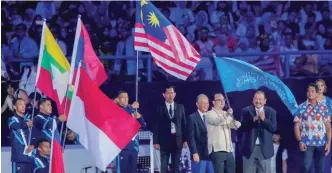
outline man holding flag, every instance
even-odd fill
[[[139,147],[139,140],[138,135],[136,135],[119,154],[120,160],[120,173],[136,173],[137,169],[137,163]],[[137,110],[139,107],[139,103],[135,102],[131,105],[128,104],[128,93],[124,91],[119,91],[117,98],[117,102],[120,107],[135,118],[137,119],[143,129],[146,125],[146,124],[143,117]]]
[[[51,100],[47,99],[43,99],[39,101],[39,108],[40,112],[38,114],[33,120],[33,124],[36,129],[37,134],[32,134],[37,136],[35,136],[35,137],[37,141],[40,139],[48,139],[51,143],[52,131],[52,124],[53,122],[51,117],[50,116],[52,112]],[[64,115],[62,115],[56,120],[59,122],[64,122],[66,118]]]

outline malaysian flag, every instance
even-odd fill
[[[151,2],[144,0],[136,2],[136,18],[135,31],[134,44],[135,50],[139,51],[150,52],[157,66],[161,67],[163,69],[168,73],[182,80],[186,80],[195,68],[199,62],[201,58],[199,54],[187,40],[178,30],[178,29],[169,22],[166,18]]]

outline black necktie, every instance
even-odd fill
[[[203,120],[205,127],[207,126],[206,121],[206,116],[204,112],[203,116]]]
[[[169,115],[172,119],[173,117],[173,112],[172,105],[170,104],[169,111]]]

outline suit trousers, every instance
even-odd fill
[[[243,156],[243,172],[246,173],[271,173],[271,158],[267,159],[266,160],[262,152],[261,147],[260,145],[256,145],[249,159]]]
[[[211,157],[214,169],[214,173],[225,173],[223,172],[230,173],[235,173],[235,160],[232,152],[218,151],[220,152],[213,152],[210,154],[210,158]]]
[[[161,167],[160,173],[168,173],[168,166],[170,155],[171,157],[171,167],[172,173],[178,173],[180,172],[179,168],[181,153],[183,151],[178,149],[171,152],[167,151],[160,151]]]

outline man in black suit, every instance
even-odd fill
[[[213,173],[213,166],[211,160],[209,159],[208,144],[208,140],[206,124],[206,114],[209,108],[209,100],[207,96],[203,94],[201,94],[197,96],[196,106],[197,104],[198,110],[194,113],[192,114],[187,117],[187,134],[188,144],[192,158],[191,157],[192,163],[191,161],[192,167],[192,173],[203,173],[207,172],[209,173]]]
[[[172,167],[172,172],[179,173],[179,166],[182,148],[187,148],[187,144],[185,134],[186,121],[185,114],[184,106],[182,104],[178,104],[173,101],[176,95],[174,86],[167,86],[163,94],[165,100],[165,104],[158,108],[156,120],[153,126],[153,140],[155,149],[160,150],[161,164],[161,168],[160,173],[168,173],[168,165],[170,154],[171,156]]]
[[[258,173],[271,173],[271,158],[274,154],[273,142],[272,135],[277,128],[276,116],[276,112],[272,107],[265,106],[266,102],[266,97],[264,91],[257,91],[254,96],[253,101],[253,105],[245,107],[242,112],[241,121],[242,126],[240,128],[243,132],[240,150],[243,156],[243,172],[248,173],[256,173],[258,170]]]

